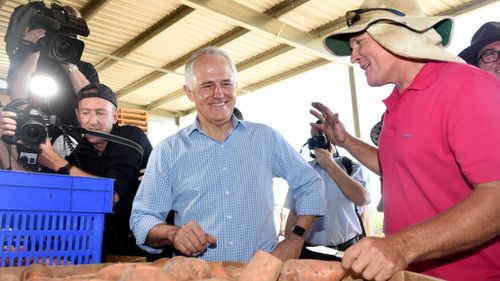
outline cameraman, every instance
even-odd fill
[[[84,129],[115,135],[135,142],[141,146],[144,152],[143,156],[135,149],[88,134],[85,134],[83,139],[69,157],[62,158],[53,148],[48,137],[40,146],[41,152],[38,158],[39,164],[57,173],[78,176],[103,177],[115,179],[114,187],[113,214],[105,216],[104,249],[108,255],[146,256],[146,253],[139,249],[135,243],[135,238],[132,234],[129,225],[129,219],[133,201],[139,185],[139,171],[145,167],[152,150],[152,146],[143,131],[139,127],[125,125],[121,126],[117,125],[118,116],[116,99],[112,90],[103,84],[91,83],[81,89],[77,96],[76,114],[79,122]],[[0,137],[4,135],[14,135],[16,131],[16,122],[13,118],[14,112],[0,112]],[[7,151],[5,142],[1,142],[0,155],[2,165],[7,164]],[[12,165],[14,169],[20,167]],[[16,164],[16,159],[11,162]]]
[[[363,206],[369,203],[370,199],[367,189],[368,176],[363,166],[345,157],[339,157],[336,149],[325,136],[313,127],[311,131],[311,137],[308,141],[309,147],[316,153],[310,156],[316,159],[309,162],[322,178],[325,184],[325,194],[327,205],[326,214],[315,221],[307,235],[300,257],[302,259],[314,259],[342,261],[334,256],[313,252],[307,249],[308,246],[326,246],[337,250],[343,251],[358,241],[366,235],[360,218],[357,212],[357,206]],[[283,207],[290,209],[286,225],[286,233],[290,230],[295,220],[295,200],[289,191]]]
[[[57,99],[50,100],[50,108],[44,108],[44,112],[55,114],[64,124],[78,125],[77,120],[73,109],[76,104],[76,93],[84,86],[92,82],[99,82],[98,74],[93,65],[87,62],[81,61],[75,64],[59,62],[49,58],[46,53],[40,51],[41,41],[46,35],[46,29],[43,28],[43,23],[30,24],[30,29],[24,36],[18,50],[12,58],[10,64],[8,79],[9,86],[8,91],[11,100],[22,98],[27,98],[30,79],[35,72],[43,73],[51,76],[59,87]],[[70,6],[64,6],[64,10],[70,15],[81,18],[80,14],[77,10]],[[64,34],[68,36],[76,38],[77,34]]]

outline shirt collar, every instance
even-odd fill
[[[383,101],[387,108],[387,111],[390,111],[391,106],[399,99],[405,95],[410,92],[416,93],[421,92],[425,90],[435,83],[444,65],[449,62],[442,62],[428,61],[424,66],[418,73],[410,84],[403,92],[399,93],[398,89],[395,86],[389,97],[383,100]]]
[[[190,135],[195,131],[205,134],[203,130],[200,125],[198,117],[197,117],[193,123],[187,127],[187,134]],[[242,129],[246,129],[247,125],[243,122],[237,118],[233,115],[232,116],[232,128],[233,128],[229,134],[230,135],[235,128],[241,127]]]

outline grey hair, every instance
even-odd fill
[[[201,56],[206,55],[217,55],[223,57],[229,64],[231,69],[232,79],[235,84],[237,81],[237,70],[235,65],[233,61],[227,53],[221,49],[213,46],[209,46],[199,50],[194,53],[189,59],[186,64],[184,73],[186,85],[192,91],[193,77],[193,69],[196,62]]]

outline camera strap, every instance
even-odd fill
[[[71,131],[80,132],[78,133],[88,134],[102,138],[108,141],[109,141],[123,145],[134,149],[138,151],[141,155],[141,158],[144,154],[144,151],[142,147],[134,141],[124,138],[120,136],[109,134],[91,130],[88,130],[83,128],[70,125],[68,125],[68,129]]]

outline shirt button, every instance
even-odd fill
[[[229,215],[228,214],[227,219],[232,219],[232,217],[233,216]]]
[[[223,171],[227,171],[227,167],[223,167]]]
[[[228,242],[229,245],[233,245],[233,242],[231,241]]]
[[[226,192],[223,194],[228,195],[230,194],[229,191],[224,191]]]

